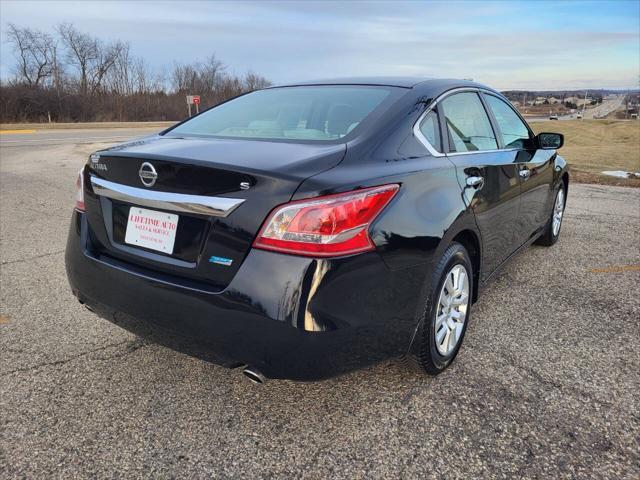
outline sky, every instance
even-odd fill
[[[264,1],[259,2],[229,1],[54,1],[0,0],[0,76],[5,79],[13,73],[15,61],[6,39],[6,26],[11,23],[52,32],[57,24],[71,21],[78,28],[107,40],[129,41],[133,52],[158,71],[176,62],[187,63],[215,54],[226,66],[229,73],[240,74],[252,69],[277,84],[304,80],[350,76],[389,75],[473,79],[499,89],[529,89],[638,88],[640,80],[640,0],[571,1],[475,1]]]

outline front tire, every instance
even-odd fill
[[[456,356],[462,343],[469,322],[473,285],[473,272],[471,262],[467,251],[460,243],[453,243],[445,251],[435,267],[432,274],[429,290],[426,297],[424,314],[416,335],[412,356],[416,363],[430,375],[437,375],[449,366]]]
[[[544,246],[552,246],[557,242],[560,233],[566,202],[566,192],[563,184],[561,185],[556,195],[553,208],[547,225],[543,234],[536,242],[538,244]]]

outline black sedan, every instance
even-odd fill
[[[229,367],[240,367],[255,383],[270,378],[309,380],[329,377],[393,357],[406,357],[432,375],[443,371],[457,355],[470,319],[470,309],[484,286],[507,260],[533,242],[549,246],[558,240],[569,182],[566,162],[557,154],[564,137],[553,133],[534,134],[512,105],[496,90],[468,81],[397,78],[369,78],[321,81],[269,88],[234,98],[154,136],[93,153],[78,176],[76,201],[66,251],[66,266],[71,289],[81,303],[108,320],[165,345]]]

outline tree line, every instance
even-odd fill
[[[129,43],[120,41],[108,42],[77,29],[72,23],[59,24],[52,33],[11,24],[6,28],[6,41],[10,44],[16,60],[12,77],[7,80],[0,80],[0,122],[62,122],[178,120],[186,116],[187,108],[185,94],[201,95],[201,108],[214,105],[239,94],[268,86],[272,84],[264,77],[251,71],[241,76],[229,74],[224,64],[213,54],[204,60],[185,64],[177,62],[156,71],[142,58],[134,54]]]

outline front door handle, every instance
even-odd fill
[[[484,183],[484,178],[480,176],[469,176],[471,177],[467,177],[466,182],[468,187],[482,188],[482,187]]]
[[[522,179],[525,180],[529,178],[531,173],[530,170],[526,169],[524,169],[519,171],[519,174]]]

